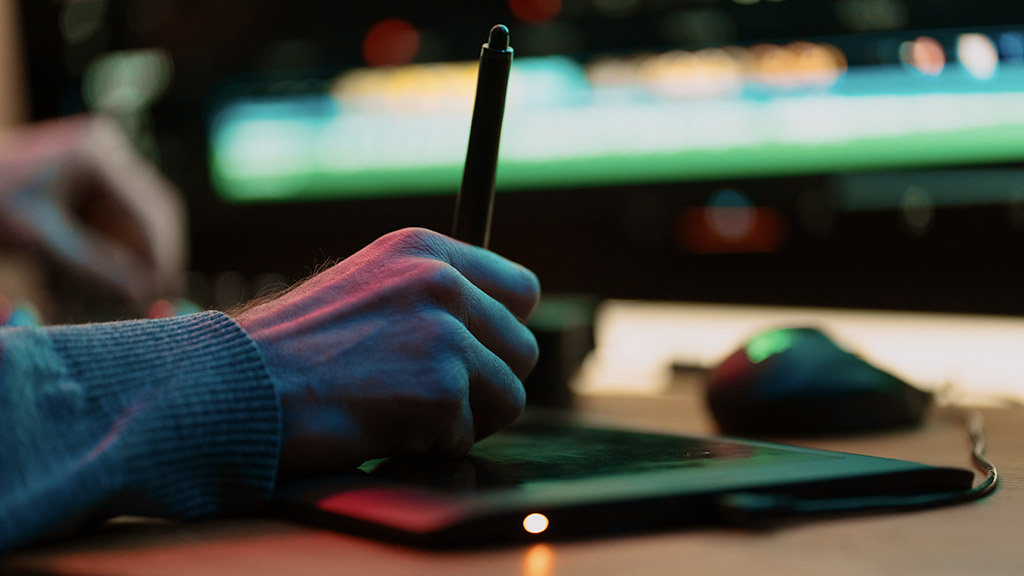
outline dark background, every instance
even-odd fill
[[[342,258],[386,232],[403,226],[423,226],[446,232],[450,228],[456,184],[451,195],[245,206],[225,205],[214,196],[207,178],[205,122],[212,100],[233,80],[301,79],[312,89],[341,70],[364,64],[360,45],[367,29],[382,18],[400,17],[419,27],[424,39],[416,61],[474,58],[492,23],[509,24],[518,57],[562,52],[583,59],[607,53],[819,38],[850,46],[914,37],[918,31],[967,30],[979,26],[1024,27],[1024,3],[1014,0],[984,2],[952,0],[792,0],[746,3],[729,0],[562,0],[554,19],[532,18],[553,4],[543,0],[507,1],[360,2],[217,0],[110,0],[102,3],[102,26],[87,39],[70,44],[61,28],[69,3],[46,0],[21,1],[33,119],[84,111],[80,81],[88,61],[110,50],[160,47],[174,59],[174,82],[149,113],[154,158],[188,196],[192,229],[192,266],[199,277],[212,278],[230,269],[249,281],[270,272],[290,280],[307,275],[325,260]],[[595,188],[503,192],[498,198],[490,247],[538,271],[547,294],[570,293],[609,297],[1024,314],[1020,288],[1024,275],[1024,181],[1021,185],[1020,203],[935,207],[925,228],[914,228],[898,205],[865,212],[837,212],[835,174],[794,177]],[[777,242],[724,253],[700,253],[687,241],[691,216],[722,188],[740,190],[776,223]],[[852,65],[879,61],[878,51],[847,51]],[[710,24],[703,27],[672,26],[694,13]]]

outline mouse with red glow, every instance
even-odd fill
[[[915,387],[842,348],[821,331],[813,328],[788,328],[768,331],[756,335],[709,372],[706,387],[706,398],[709,409],[722,432],[735,435],[815,435],[869,432],[918,425],[931,401],[931,394]]]

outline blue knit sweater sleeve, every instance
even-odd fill
[[[275,479],[280,439],[280,410],[276,392],[255,343],[228,317],[215,311],[176,318],[45,328],[0,328],[0,552],[23,545],[89,517],[125,514],[193,518],[251,510],[268,499]]]

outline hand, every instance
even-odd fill
[[[303,283],[281,297],[242,313],[237,319],[258,345],[279,388],[283,409],[283,441],[280,470],[282,477],[355,467],[367,460],[401,454],[427,453],[452,458],[466,453],[474,443],[516,420],[526,399],[522,382],[536,363],[538,351],[535,337],[523,324],[539,300],[539,282],[532,272],[489,251],[422,229],[406,229],[384,236],[351,257]]]
[[[86,287],[136,311],[142,311],[156,298],[179,293],[184,277],[186,251],[184,206],[177,191],[155,168],[135,153],[128,141],[112,121],[96,117],[80,116],[45,122],[0,137],[0,242],[41,256],[85,283]]]

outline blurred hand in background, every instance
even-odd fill
[[[127,315],[142,314],[154,299],[180,294],[183,287],[187,253],[185,204],[177,190],[154,166],[135,152],[129,141],[113,121],[96,116],[77,116],[35,124],[0,134],[0,249],[37,259],[66,285],[102,300]],[[52,303],[61,311],[62,301]]]

